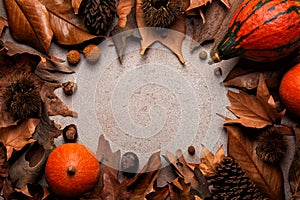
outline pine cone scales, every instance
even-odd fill
[[[79,16],[81,19],[85,24],[91,33],[97,35],[105,35],[112,23],[116,14],[116,5],[115,0],[83,0],[80,6],[79,11]]]
[[[213,199],[218,200],[236,200],[238,199],[265,200],[265,199],[260,192],[253,182],[246,176],[245,177],[245,173],[238,164],[233,159],[229,157],[225,157],[219,165],[217,165],[215,175],[210,178],[210,182],[213,187],[212,190],[212,195]]]

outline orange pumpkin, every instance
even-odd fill
[[[52,191],[57,194],[64,197],[73,197],[78,196],[86,192],[94,187],[98,181],[100,174],[100,166],[98,161],[96,157],[88,148],[81,144],[75,143],[67,143],[57,147],[51,152],[46,163],[45,172],[45,177],[48,184]]]
[[[281,100],[288,110],[299,116],[300,116],[300,63],[299,63],[289,70],[284,76],[281,81],[279,92]]]

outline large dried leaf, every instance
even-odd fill
[[[30,0],[32,1],[24,0],[4,0],[6,11],[7,11],[9,27],[10,27],[10,32],[14,39],[18,41],[26,44],[31,46],[36,49],[42,52],[48,53],[48,50],[50,46],[53,35],[53,32],[49,20],[49,13],[45,7],[40,1],[36,0]]]
[[[40,0],[46,7],[49,13],[49,19],[55,38],[57,42],[63,45],[77,45],[87,41],[95,39],[98,40],[103,39],[103,37],[93,35],[89,33],[81,20],[74,14],[73,9],[71,4],[71,0],[55,0],[57,1],[49,0]]]
[[[227,107],[234,115],[238,117],[237,119],[232,119],[226,118],[226,122],[224,124],[228,124],[237,123],[247,127],[256,128],[263,128],[269,125],[272,125],[280,122],[284,115],[285,111],[278,112],[273,98],[270,94],[264,80],[263,75],[261,75],[258,86],[256,98],[244,92],[236,93],[232,91],[228,91],[227,95],[232,105]]]
[[[34,133],[35,129],[38,124],[40,120],[39,119],[35,119],[31,118],[33,119],[27,119],[17,124],[18,125],[11,126],[4,128],[0,128],[0,140],[4,145],[6,148],[7,154],[7,158],[8,160],[11,156],[14,150],[18,151],[22,149],[25,145],[31,143],[35,141],[32,137],[33,132]]]
[[[143,200],[149,193],[153,192],[153,188],[155,181],[157,178],[160,172],[161,162],[160,153],[158,152],[153,154],[140,172],[127,183],[127,186],[129,190],[132,194],[130,199],[133,200]]]
[[[188,8],[185,10],[187,11],[207,5],[207,4],[212,2],[212,0],[190,0],[190,4]],[[230,8],[230,4],[228,0],[221,0],[222,3],[228,8]]]
[[[183,57],[181,49],[182,47],[182,42],[185,36],[186,31],[186,27],[185,18],[184,16],[178,18],[176,22],[169,29],[173,31],[166,31],[167,36],[166,34],[162,37],[160,33],[155,29],[151,28],[144,28],[147,27],[144,18],[144,14],[142,8],[142,0],[136,0],[136,19],[139,30],[142,38],[141,43],[141,54],[144,55],[147,48],[155,42],[158,41],[167,47],[177,56],[181,63],[185,64],[185,61]],[[188,6],[188,4],[187,0],[182,0],[185,6],[183,7]]]
[[[271,165],[264,162],[257,157],[256,152],[256,141],[252,139],[248,138],[244,135],[239,127],[235,126],[228,126],[226,127],[228,134],[228,154],[238,162],[243,170],[245,171],[247,176],[266,194],[268,195],[270,199],[276,200],[280,200],[284,199],[283,184],[283,178],[281,170],[279,166],[275,165]]]
[[[57,96],[54,91],[58,88],[62,87],[61,86],[60,84],[47,83],[47,82],[43,84],[41,91],[41,97],[43,101],[46,105],[46,107],[50,116],[61,115],[65,117],[67,116],[71,116],[73,117],[77,116],[77,113],[74,111],[69,109],[67,105],[60,100]]]
[[[135,0],[119,0],[117,6],[117,12],[118,18],[119,16],[118,23],[119,27],[125,27],[125,26],[127,23],[127,17],[131,11],[135,4]]]
[[[8,28],[8,23],[6,19],[0,16],[0,35],[1,37],[3,31],[7,26]]]
[[[120,150],[118,150],[115,152],[113,152],[108,141],[105,139],[104,135],[100,135],[99,137],[97,150],[96,153],[97,159],[103,164],[111,168],[111,169],[116,178],[119,169],[121,154],[120,155]]]
[[[288,176],[289,183],[291,188],[292,196],[291,200],[292,199],[299,199],[300,197],[300,157],[300,128],[296,126],[295,131],[296,139],[295,143],[296,149],[295,147],[295,152],[292,164],[291,164]]]

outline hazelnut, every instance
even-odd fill
[[[67,55],[67,60],[70,65],[77,65],[79,62],[81,58],[79,51],[75,50],[72,50],[68,52]]]
[[[86,46],[83,51],[83,54],[87,61],[90,62],[94,62],[98,61],[98,60],[100,57],[101,53],[100,49],[97,45],[91,44],[87,46]]]
[[[62,84],[64,93],[67,95],[71,95],[75,92],[77,88],[77,84],[73,82],[69,82],[71,81],[67,82],[66,82]]]
[[[65,142],[68,143],[76,142],[78,137],[77,128],[75,124],[71,124],[67,126],[63,129],[63,137]]]
[[[135,153],[131,152],[126,152],[128,153],[123,154],[121,161],[121,169],[123,172],[124,176],[130,177],[134,176],[137,172],[139,167],[139,161],[138,157]]]
[[[194,146],[189,146],[188,149],[188,153],[193,156],[195,154],[195,150]]]

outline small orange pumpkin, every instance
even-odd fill
[[[98,161],[95,155],[88,148],[81,144],[75,143],[67,143],[57,147],[51,152],[46,163],[45,172],[45,177],[48,184],[52,191],[57,194],[64,197],[73,197],[78,196],[86,192],[94,187],[98,181],[100,174],[100,166]]]

